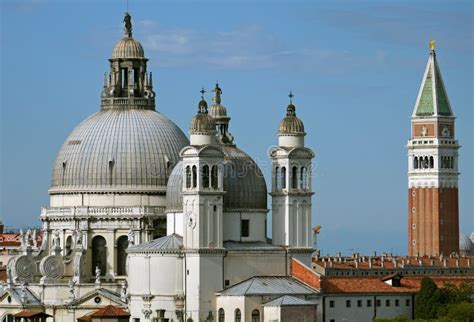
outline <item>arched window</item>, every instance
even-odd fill
[[[118,238],[117,243],[117,274],[120,276],[126,275],[126,259],[127,255],[126,250],[128,246],[128,237],[126,236],[122,236]]]
[[[429,159],[429,166],[431,169],[434,168],[434,159],[432,155]]]
[[[286,189],[286,167],[282,167],[281,170],[281,175],[280,173],[281,181],[281,187],[282,189]]]
[[[190,166],[187,166],[186,169],[186,188],[191,188],[191,181],[192,179],[191,174],[191,170]]]
[[[204,165],[202,169],[202,183],[204,188],[209,188],[210,178],[209,167],[208,165]]]
[[[308,180],[307,176],[308,176],[306,167],[302,167],[300,170],[300,185],[301,189],[305,190],[309,188],[308,185]]]
[[[194,166],[192,168],[192,187],[195,188],[197,187],[197,168],[198,167]]]
[[[235,322],[241,322],[241,313],[240,309],[236,309],[235,312]]]
[[[413,165],[414,169],[418,169],[418,157],[415,157],[413,163]]]
[[[220,308],[218,311],[218,322],[225,322],[225,313],[223,308]]]
[[[280,168],[278,167],[276,167],[274,173],[275,190],[279,190],[281,187],[281,180],[279,172]]]
[[[13,315],[9,314],[7,314],[2,320],[2,322],[14,322],[14,318]]]
[[[101,272],[101,276],[104,276],[106,272],[107,262],[107,252],[106,241],[104,237],[100,236],[95,236],[92,241],[92,275],[95,275],[95,270],[97,266],[99,268]]]
[[[258,309],[256,309],[252,311],[251,316],[251,322],[260,322],[260,313]]]
[[[292,171],[292,179],[291,177],[292,187],[293,189],[297,189],[298,180],[297,167],[295,166],[293,166]]]
[[[427,156],[425,157],[424,158],[424,162],[423,167],[424,169],[428,169],[429,165],[429,160]]]
[[[213,189],[217,189],[218,187],[218,169],[217,165],[213,165],[211,171],[211,184]]]

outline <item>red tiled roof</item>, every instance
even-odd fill
[[[408,266],[423,266],[427,267],[434,266],[444,268],[444,261],[446,261],[446,266],[449,268],[457,268],[457,264],[461,268],[468,268],[468,258],[473,266],[474,262],[474,256],[462,256],[458,258],[454,257],[443,257],[441,260],[440,257],[429,256],[417,257],[385,256],[383,261],[384,269],[391,269],[395,268],[393,261],[394,258],[397,262],[397,266],[403,265]],[[346,257],[341,259],[340,263],[337,257],[331,257],[331,263],[329,264],[327,257],[322,257],[317,260],[313,259],[313,264],[330,269],[352,269],[356,268],[355,259]],[[375,257],[372,257],[372,269],[377,268],[382,268],[382,256]],[[368,261],[370,256],[364,256],[365,261],[362,261],[357,264],[358,269],[370,269]]]
[[[37,311],[32,311],[24,310],[26,311],[22,311],[13,315],[16,318],[35,318],[48,317],[52,317],[52,316],[43,312]]]
[[[421,286],[422,277],[402,277],[400,286],[392,286],[384,282],[379,277],[359,277],[339,277],[325,277],[322,281],[322,286],[323,292],[328,294],[349,293],[413,293],[418,292]],[[464,282],[470,283],[474,283],[474,276],[464,277],[457,277],[451,276],[447,277],[441,276],[432,276],[432,278],[438,287],[444,287],[444,283],[450,283],[458,286]]]
[[[1,233],[0,236],[0,247],[17,247],[21,246],[20,234],[16,233]],[[42,242],[42,235],[40,232],[37,237],[38,246],[41,246]]]
[[[130,317],[130,314],[124,310],[118,307],[116,307],[112,305],[108,305],[92,313],[82,317],[77,320],[80,321],[89,321],[93,319],[91,318],[104,318],[123,317]]]

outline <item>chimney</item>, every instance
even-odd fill
[[[421,260],[419,260],[419,266],[423,266],[423,261]]]
[[[369,265],[369,269],[372,269],[372,257],[369,257],[368,262]]]
[[[467,258],[467,267],[471,267],[471,262],[470,258]]]
[[[355,268],[358,269],[359,267],[359,263],[356,259],[355,264]]]
[[[444,268],[448,267],[447,262],[447,261],[445,258],[443,261],[443,267],[446,267]]]
[[[377,256],[377,252],[375,251],[373,251],[373,255],[371,256],[376,257]]]
[[[435,260],[430,260],[430,264],[431,266],[435,266]]]
[[[455,264],[457,269],[458,268],[460,267],[459,263],[460,265],[459,260],[460,259],[456,259]]]

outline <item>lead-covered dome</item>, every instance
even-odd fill
[[[295,107],[291,102],[287,108],[287,114],[280,123],[278,133],[280,135],[305,135],[304,126],[303,122],[296,116]]]
[[[171,121],[163,115],[153,110],[129,109],[124,110],[116,109],[110,109],[97,112],[79,124],[71,133],[59,151],[53,169],[50,193],[87,192],[152,192],[165,191],[167,180],[174,166],[179,160],[179,151],[190,143],[182,131]]]
[[[221,145],[220,147],[225,154],[224,163],[224,191],[225,191],[223,203],[224,211],[228,212],[237,211],[249,212],[256,211],[267,211],[267,190],[265,180],[262,173],[257,164],[253,161],[251,157],[237,147],[229,145]],[[183,172],[182,161],[180,161],[174,169],[169,179],[166,194],[167,212],[182,212],[182,202]]]
[[[117,42],[113,49],[112,54],[112,59],[116,59],[121,58],[119,59],[141,58],[145,58],[144,50],[140,42],[128,36],[124,36],[121,40]]]

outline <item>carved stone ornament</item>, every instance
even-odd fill
[[[49,279],[57,280],[62,278],[64,274],[64,264],[60,256],[51,255],[43,258],[40,263],[40,271],[43,276]]]
[[[421,134],[424,138],[428,133],[428,128],[427,130],[426,126],[423,126],[421,130]]]
[[[192,229],[194,229],[196,226],[197,221],[196,218],[192,212],[188,212],[187,215],[187,225]]]
[[[20,255],[13,260],[13,268],[14,274],[18,280],[23,281],[31,281],[34,277],[37,271],[36,267],[36,263],[34,261],[30,256],[26,255]]]
[[[151,309],[147,308],[148,309],[143,309],[142,312],[144,316],[146,319],[150,319],[151,316],[153,311]]]

